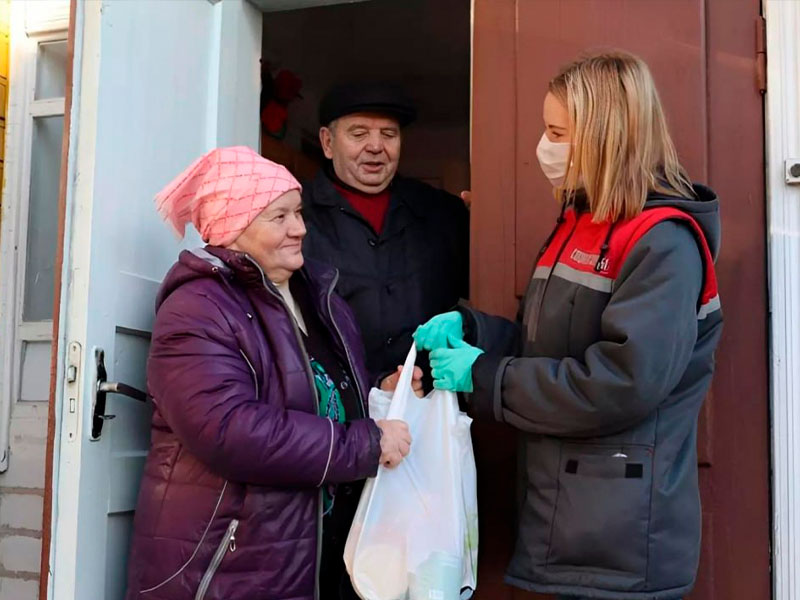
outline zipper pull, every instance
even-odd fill
[[[235,552],[236,550],[236,544],[235,535],[232,535],[230,539],[229,546],[230,552]]]

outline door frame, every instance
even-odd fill
[[[50,365],[50,384],[48,404],[48,418],[45,457],[45,489],[43,502],[42,539],[40,562],[39,599],[48,599],[48,590],[52,551],[51,547],[53,516],[54,463],[56,459],[55,444],[56,420],[56,400],[62,387],[60,373],[63,373],[61,312],[66,292],[63,286],[64,249],[67,242],[67,212],[70,174],[74,167],[70,164],[72,132],[73,83],[74,76],[77,0],[70,0],[67,39],[67,55],[62,145],[58,205],[58,217],[56,251],[54,267],[54,298],[52,336],[52,347]]]
[[[771,317],[771,342],[772,514],[773,597],[777,600],[790,600],[795,597],[797,580],[800,575],[800,549],[795,542],[800,536],[800,459],[794,442],[800,435],[800,299],[800,190],[800,184],[787,185],[785,161],[791,158],[800,159],[800,76],[798,62],[800,55],[800,3],[775,0],[764,0],[767,50],[766,141],[767,229]]]
[[[50,369],[50,384],[48,408],[48,421],[45,456],[45,491],[43,503],[42,534],[42,542],[40,563],[39,599],[46,599],[49,581],[49,573],[51,550],[52,507],[53,507],[52,486],[54,455],[55,425],[55,401],[59,384],[60,334],[60,309],[62,305],[62,289],[67,206],[67,199],[70,146],[71,137],[73,74],[75,42],[75,24],[77,0],[70,0],[67,40],[67,55],[64,118],[59,189],[57,239],[56,244],[52,342]]]

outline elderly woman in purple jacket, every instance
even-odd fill
[[[406,425],[399,421],[374,421],[368,418],[365,398],[369,388],[359,332],[347,305],[333,293],[338,273],[304,262],[301,250],[305,229],[301,213],[300,186],[287,170],[244,147],[217,149],[200,158],[156,197],[160,212],[181,236],[190,221],[210,245],[182,253],[159,289],[148,367],[148,388],[153,400],[152,441],[139,494],[129,566],[127,600],[255,600],[353,598],[345,573],[341,554],[359,495],[358,481],[375,474],[380,464],[396,466],[408,452],[411,440]]]

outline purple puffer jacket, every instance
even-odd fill
[[[126,600],[311,600],[320,594],[316,587],[321,528],[320,485],[361,479],[376,474],[380,452],[380,432],[372,419],[359,419],[345,426],[317,416],[317,399],[312,375],[294,323],[278,293],[247,255],[209,246],[205,250],[184,251],[160,288],[148,366],[148,386],[154,405],[151,447],[147,458],[135,516]],[[346,303],[333,293],[337,272],[309,264],[293,276],[304,277],[324,324],[329,328],[342,356],[348,358],[363,399],[369,390],[359,332]]]

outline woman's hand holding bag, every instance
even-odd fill
[[[389,468],[396,467],[410,451],[410,447],[412,439],[407,424],[399,420],[380,420],[376,422],[381,431],[381,438],[380,442],[381,450],[381,455],[379,461],[382,466]]]

